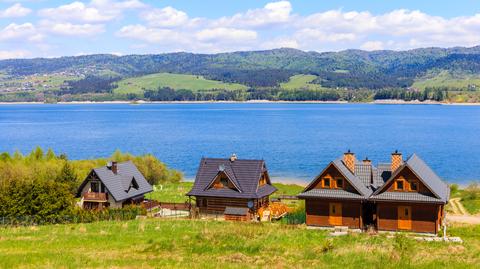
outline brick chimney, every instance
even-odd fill
[[[403,162],[402,153],[398,152],[398,150],[394,150],[396,151],[391,154],[391,169],[392,173],[396,171],[399,167],[403,165]]]
[[[115,174],[117,174],[118,170],[117,163],[116,161],[112,161],[111,164],[111,171]]]
[[[355,157],[354,153],[350,151],[350,149],[345,153],[344,154],[343,161],[346,167],[354,174],[355,172]]]
[[[367,157],[363,160],[363,164],[370,165],[371,165],[371,160],[367,159],[369,158]]]

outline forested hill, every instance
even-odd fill
[[[470,74],[480,74],[480,46],[469,48],[427,48],[404,51],[373,51],[349,50],[337,52],[308,52],[292,49],[278,49],[261,51],[238,52],[213,54],[172,53],[153,55],[129,55],[125,56],[103,55],[92,55],[72,57],[4,60],[0,61],[0,73],[10,76],[22,76],[66,72],[84,75],[108,74],[113,76],[130,77],[163,72],[185,74],[201,75],[208,79],[243,84],[252,87],[273,87],[289,80],[292,75],[299,74],[309,74],[316,75],[317,79],[313,82],[329,88],[341,87],[377,89],[391,87],[408,87],[412,85],[415,79],[426,75],[429,71],[444,70],[455,73]]]

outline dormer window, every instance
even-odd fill
[[[344,183],[343,179],[341,178],[337,178],[336,181],[336,187],[340,189],[343,189]]]
[[[398,180],[396,181],[396,185],[395,189],[398,190],[404,190],[404,181],[402,180]]]
[[[326,188],[330,188],[330,182],[331,184],[330,179],[331,178],[324,178],[323,181],[323,187]]]
[[[418,189],[418,183],[416,182],[411,182],[410,185],[410,189],[413,191],[417,191]]]

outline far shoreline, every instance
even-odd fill
[[[286,101],[278,100],[280,101],[262,100],[236,101],[146,101],[142,100],[136,101],[81,101],[59,102],[54,103],[36,102],[0,102],[0,105],[53,105],[57,104],[60,105],[107,104],[129,104],[133,105],[150,104],[217,104],[215,103],[224,104],[267,104],[271,103],[292,104],[361,104],[384,105],[438,105],[461,106],[480,106],[480,103],[459,103],[455,102],[419,101],[389,100],[379,100],[368,102],[359,102],[337,101]]]

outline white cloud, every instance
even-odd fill
[[[31,13],[32,10],[28,8],[23,7],[20,3],[17,3],[3,10],[0,10],[0,18],[15,18],[22,17],[26,16]]]
[[[361,49],[369,51],[380,50],[381,50],[385,47],[384,46],[383,42],[379,41],[368,41],[364,43],[360,46]]]
[[[223,17],[215,21],[215,25],[226,27],[226,26],[233,27],[258,27],[270,25],[275,24],[279,24],[288,22],[291,18],[290,13],[291,15],[292,7],[290,1],[281,1],[268,3],[262,8],[258,9],[251,9],[244,13],[238,13],[231,17]]]
[[[39,10],[39,15],[50,20],[70,22],[76,22],[97,23],[110,21],[121,16],[123,11],[127,9],[137,9],[146,7],[146,5],[139,1],[135,0],[124,1],[94,0],[87,4],[77,1],[68,4],[59,6],[55,8],[48,8]]]
[[[0,41],[22,40],[34,41],[38,41],[41,39],[38,33],[36,28],[33,24],[29,23],[20,24],[12,23],[0,30]]]
[[[156,27],[176,27],[184,25],[188,22],[188,15],[184,12],[183,12],[169,6],[161,9],[154,9],[146,11],[142,14],[142,18],[151,26]]]
[[[257,34],[255,31],[221,27],[219,28],[215,28],[205,29],[200,31],[196,33],[196,37],[199,41],[214,42],[224,43],[233,42],[251,42],[257,38]]]
[[[30,52],[23,50],[10,50],[6,51],[4,50],[0,50],[0,60],[7,59],[25,58],[28,57],[30,54]]]
[[[90,36],[98,34],[105,32],[105,27],[101,24],[74,24],[66,22],[59,22],[41,21],[40,25],[43,31],[59,35],[74,36]]]
[[[142,25],[129,25],[123,27],[117,32],[117,36],[131,38],[151,43],[161,43],[165,44],[168,43],[188,43],[188,40],[185,35],[183,35],[178,32],[168,29],[164,29],[148,28]]]

